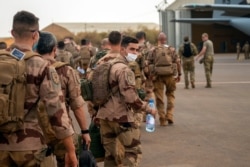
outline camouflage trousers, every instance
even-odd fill
[[[214,60],[213,56],[206,56],[204,60],[204,67],[205,73],[207,84],[207,86],[211,86],[211,79],[213,68],[213,64]]]
[[[105,154],[104,167],[138,167],[142,156],[140,137],[140,129],[138,128],[132,127],[130,123],[125,123],[123,124],[111,121],[104,120],[100,120],[100,131],[104,148],[105,150]]]
[[[43,160],[44,160],[46,153],[46,148],[44,149],[39,150],[23,151],[0,151],[0,166],[3,167],[40,167]]]
[[[193,83],[195,82],[195,67],[194,60],[193,56],[189,58],[187,58],[183,57],[182,60],[182,64],[184,75],[185,85],[188,89],[189,83],[189,76],[187,75],[190,75],[190,82]]]
[[[240,50],[237,50],[237,58],[235,59],[240,60]]]
[[[174,77],[172,76],[159,76],[153,81],[154,85],[154,91],[156,98],[156,105],[158,112],[160,121],[162,122],[168,120],[168,119],[173,121],[173,117],[174,103],[175,97],[174,93],[176,89],[176,82]],[[167,107],[166,112],[165,114],[164,103],[164,85],[165,87],[165,92],[167,99]]]

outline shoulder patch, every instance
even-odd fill
[[[56,71],[51,71],[51,78],[53,82],[53,83],[58,85],[60,82],[59,76],[58,75]]]

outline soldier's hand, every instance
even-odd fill
[[[180,76],[177,76],[175,79],[176,82],[180,82]]]
[[[199,56],[197,55],[193,58],[197,61],[198,60]]]
[[[90,146],[91,140],[89,133],[86,134],[82,134],[82,138],[84,142],[85,140],[85,142],[88,147],[88,151]]]
[[[157,112],[157,110],[155,109],[151,109],[150,114],[153,114],[151,115],[156,116]]]
[[[78,165],[78,160],[77,160],[75,152],[67,152],[65,155],[65,167],[77,167]]]

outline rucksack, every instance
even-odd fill
[[[81,80],[80,78],[81,90],[81,94],[84,100],[87,101],[92,101],[93,99],[93,92],[92,83],[89,79],[83,78]]]
[[[123,63],[124,65],[124,62],[118,61],[111,61],[98,65],[94,70],[93,68],[93,73],[91,83],[92,81],[93,96],[91,97],[93,97],[92,101],[95,106],[99,106],[103,105],[108,101],[110,97],[115,91],[111,87],[109,83],[110,73],[111,67],[115,64],[119,63]],[[116,86],[118,92],[118,85],[117,87]]]
[[[167,47],[163,45],[164,46],[157,46],[154,50],[153,52],[154,56],[154,65],[153,69],[155,74],[160,76],[163,75],[165,76],[174,74],[175,68],[174,70],[175,66],[174,63],[173,63],[175,55],[173,51],[172,51],[170,47]]]
[[[91,57],[91,53],[89,49],[90,48],[86,46],[82,46],[84,47],[81,47],[79,54],[81,58],[81,62],[82,64],[86,64],[86,66],[89,62]]]
[[[26,88],[26,63],[25,61],[34,56],[39,56],[39,54],[31,51],[24,53],[19,50],[15,48],[10,52],[4,50],[0,50],[0,107],[0,131],[4,133],[11,133],[23,128],[24,122],[24,107]]]
[[[59,51],[57,56],[56,59],[57,61],[64,62],[72,66],[72,60],[71,62],[72,57],[70,53],[69,55],[69,52],[65,51]]]
[[[58,142],[58,138],[57,140],[55,132],[53,129],[51,123],[50,123],[48,114],[45,108],[44,102],[40,101],[38,103],[38,110],[37,115],[38,113],[38,118],[39,124],[44,134],[45,140],[47,145],[53,145],[57,143]],[[66,64],[68,63],[58,61],[50,65],[52,66],[56,69],[69,64]]]
[[[194,54],[192,54],[191,45],[190,43],[185,43],[184,45],[183,52],[183,56],[186,57],[190,57]]]

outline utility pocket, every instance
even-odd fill
[[[7,118],[9,117],[8,113],[9,109],[9,99],[8,95],[1,93],[0,94],[0,125],[2,125],[10,120]]]

